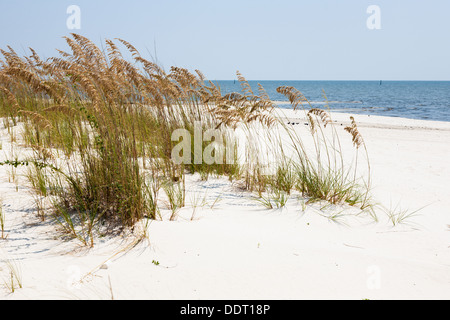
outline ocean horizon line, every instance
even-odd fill
[[[327,79],[321,80],[287,80],[283,79],[279,80],[275,79],[245,79],[248,81],[275,81],[279,82],[283,81],[290,82],[377,82],[381,81],[386,82],[450,82],[450,78],[449,80],[386,80],[382,79],[374,80],[325,80]],[[206,81],[238,81],[238,79],[217,79],[213,80],[209,79]]]

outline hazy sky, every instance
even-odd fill
[[[272,80],[450,80],[450,0],[316,0],[167,0],[149,1],[129,0],[125,1],[105,0],[0,0],[0,48],[10,45],[20,54],[28,53],[27,48],[32,47],[43,57],[57,55],[55,48],[64,50],[68,49],[62,36],[75,32],[88,37],[100,45],[105,38],[122,38],[134,44],[144,57],[157,56],[159,62],[167,69],[172,65],[200,70],[212,80],[234,79],[237,69],[248,79]],[[66,23],[70,15],[66,13],[68,5],[78,5],[81,11],[81,30],[69,30]],[[378,5],[381,11],[381,29],[370,30],[365,23],[371,15],[366,10],[371,5]]]

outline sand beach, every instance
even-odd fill
[[[50,221],[41,222],[35,215],[33,198],[22,172],[18,168],[18,182],[12,182],[8,167],[0,167],[0,187],[7,238],[0,240],[0,279],[7,283],[14,269],[22,286],[12,293],[3,282],[0,288],[0,299],[303,299],[448,299],[450,295],[450,168],[448,164],[450,153],[450,123],[360,115],[354,115],[368,149],[372,171],[372,195],[376,204],[377,221],[350,208],[344,208],[334,217],[319,204],[304,205],[298,197],[292,196],[284,208],[268,210],[255,201],[251,193],[240,190],[226,178],[211,178],[203,182],[197,174],[186,176],[186,206],[179,211],[177,219],[169,221],[169,212],[162,212],[163,219],[135,226],[148,229],[148,238],[137,242],[133,234],[97,238],[93,248],[82,247],[77,240],[62,241]],[[284,110],[285,121],[292,123],[300,130],[305,130],[305,120],[301,111]],[[2,146],[0,160],[6,160],[12,145],[5,128],[0,130]],[[348,125],[350,114],[332,113],[336,127]],[[15,154],[20,154],[20,143],[15,143]],[[400,218],[402,211],[406,217]]]

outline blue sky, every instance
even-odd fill
[[[75,32],[88,37],[98,44],[105,38],[122,38],[134,44],[145,58],[157,55],[159,62],[167,69],[172,65],[200,70],[212,80],[234,79],[237,69],[248,79],[268,80],[450,80],[450,0],[280,0],[276,1],[256,0],[178,0],[150,1],[130,0],[124,1],[106,0],[0,0],[0,48],[10,45],[20,54],[26,54],[27,47],[33,47],[43,58],[56,55],[56,49],[68,50],[62,36]],[[66,25],[68,5],[79,5],[81,12],[81,30],[69,30]],[[365,24],[370,15],[366,11],[369,5],[378,5],[381,10],[381,30],[369,30]]]

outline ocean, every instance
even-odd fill
[[[283,85],[295,87],[302,92],[312,105],[322,108],[328,108],[332,111],[359,114],[366,114],[427,120],[446,121],[450,122],[450,81],[271,81],[266,80],[262,81],[249,81],[250,86],[257,92],[259,82],[267,92],[271,100],[278,101],[280,108],[291,108],[286,97],[276,92],[276,88]],[[220,86],[222,93],[241,92],[241,87],[239,81],[212,81]]]

